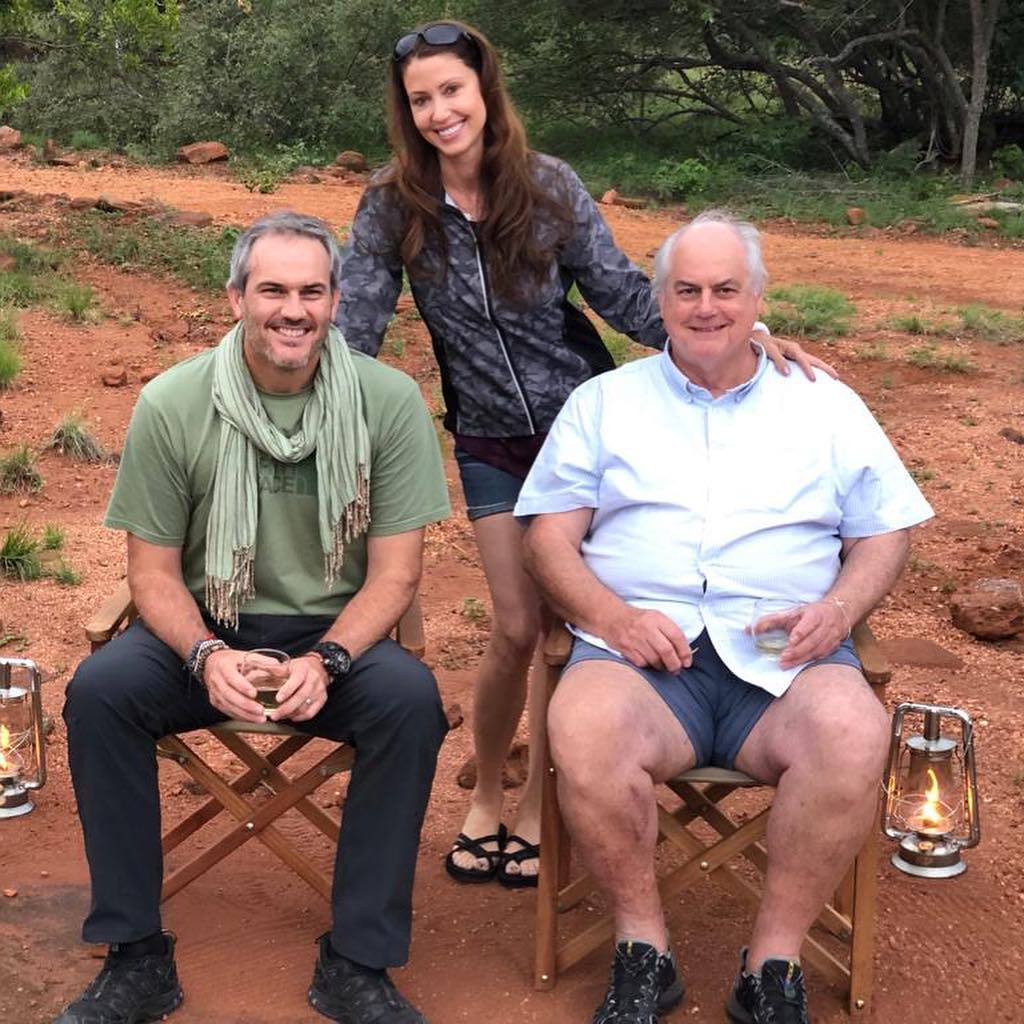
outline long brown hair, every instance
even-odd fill
[[[389,135],[395,154],[390,172],[381,184],[396,187],[408,214],[399,254],[411,274],[444,273],[447,245],[440,218],[443,189],[437,151],[421,134],[414,123],[402,74],[410,59],[450,52],[477,73],[487,115],[484,133],[484,151],[480,174],[485,217],[477,226],[486,252],[492,287],[504,298],[517,303],[529,296],[530,285],[542,282],[549,272],[555,249],[539,241],[537,227],[541,219],[555,227],[555,248],[567,239],[573,216],[566,197],[545,192],[536,181],[523,125],[507,92],[495,48],[480,31],[456,21],[444,21],[461,29],[464,34],[452,45],[432,46],[420,38],[402,60],[393,61],[388,81]],[[428,236],[435,239],[445,260],[440,267],[428,268],[417,265]],[[418,27],[417,33],[437,22]]]

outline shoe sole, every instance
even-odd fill
[[[134,1017],[127,1024],[151,1024],[158,1021],[178,1008],[183,1002],[183,990],[179,987],[176,992],[165,994],[144,1005]]]
[[[678,977],[676,982],[667,989],[663,991],[659,997],[656,1010],[658,1017],[669,1012],[681,1004],[685,995],[685,987],[683,981]]]
[[[733,991],[726,1005],[726,1013],[731,1024],[753,1024],[753,1018],[747,1010],[740,1005]]]

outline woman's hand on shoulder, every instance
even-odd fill
[[[770,335],[760,330],[755,330],[752,335],[752,340],[763,346],[767,355],[778,372],[786,376],[790,373],[789,361],[795,362],[809,380],[815,380],[815,370],[819,369],[838,380],[838,373],[832,365],[808,353],[795,341]]]

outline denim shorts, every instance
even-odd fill
[[[731,769],[748,735],[775,698],[765,690],[738,678],[720,659],[705,630],[690,645],[696,649],[691,667],[676,673],[633,665],[618,655],[576,637],[566,668],[585,660],[606,660],[626,665],[645,679],[665,702],[685,730],[696,755],[695,767],[712,766]],[[839,664],[862,669],[851,641],[846,639],[833,653],[809,665]]]
[[[471,521],[499,513],[512,512],[524,482],[514,475],[486,463],[457,446],[454,452],[458,467],[466,503],[468,517]]]

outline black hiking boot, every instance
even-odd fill
[[[165,931],[165,952],[129,958],[112,946],[98,975],[78,999],[67,1006],[54,1024],[144,1024],[158,1020],[178,1007],[183,999],[174,961],[175,936]]]
[[[318,939],[319,953],[308,995],[309,1004],[321,1014],[341,1024],[427,1024],[426,1018],[398,991],[385,970],[366,967],[335,953],[330,944],[328,932]]]
[[[759,976],[746,971],[746,948],[741,952],[741,965],[726,1007],[729,1019],[735,1024],[810,1024],[802,969],[797,961],[778,959],[767,959],[762,965]]]
[[[636,941],[620,941],[616,946],[609,984],[604,1000],[594,1013],[592,1024],[656,1024],[657,1018],[679,1004],[683,999],[684,987],[671,951],[660,955],[652,945]]]

